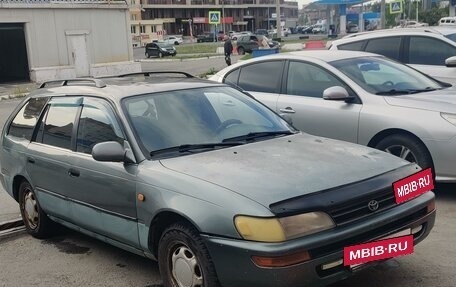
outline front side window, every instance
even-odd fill
[[[330,87],[337,86],[345,87],[346,85],[341,82],[327,71],[310,63],[291,61],[289,67],[287,81],[287,94],[292,95],[296,95],[320,98],[322,98],[324,90]]]
[[[73,128],[78,108],[78,105],[56,104],[51,104],[48,110],[44,120],[44,127],[41,135],[39,132],[39,136],[42,136],[42,143],[58,147],[67,149],[71,149],[71,143]],[[37,137],[37,141],[39,140]]]
[[[8,135],[29,140],[32,138],[33,131],[43,109],[48,100],[48,97],[43,97],[39,98],[31,98],[23,107],[18,113],[13,120],[10,125],[8,131]]]
[[[381,38],[369,40],[366,46],[365,51],[382,55],[395,60],[400,60],[400,51],[401,37],[384,37],[386,38]]]
[[[365,41],[356,41],[358,42],[354,42],[340,45],[336,48],[339,50],[348,50],[357,51],[361,51],[365,43]]]
[[[282,74],[283,68],[283,61],[268,61],[264,62],[256,63],[242,67],[241,70],[238,85],[243,89],[247,91],[261,92],[270,93],[279,93]]]
[[[409,63],[412,64],[435,65],[445,65],[445,60],[450,57],[456,56],[456,48],[441,40],[428,37],[410,37],[409,54]]]
[[[356,57],[356,58],[340,60],[329,63],[341,71],[368,92],[379,95],[399,95],[424,92],[445,88],[441,85],[432,79],[405,65],[380,57]]]
[[[86,103],[86,100],[84,103],[79,121],[76,145],[76,151],[84,153],[91,154],[93,146],[98,143],[110,141],[115,141],[123,145],[124,139],[118,124],[113,114],[109,109],[100,104]]]

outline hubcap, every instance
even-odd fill
[[[194,254],[188,247],[184,246],[178,246],[175,250],[172,255],[172,273],[175,281],[179,287],[203,287],[203,279],[201,269],[197,260]]]
[[[408,148],[402,145],[395,145],[385,148],[385,150],[386,152],[394,155],[408,161],[413,163],[417,163],[417,159],[413,152]]]
[[[38,225],[39,218],[38,207],[37,202],[33,193],[31,190],[27,189],[25,192],[26,194],[24,198],[24,210],[25,218],[27,221],[28,225],[31,229],[35,229]]]

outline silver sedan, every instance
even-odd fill
[[[445,182],[456,182],[456,90],[448,84],[442,83],[407,66],[378,55],[362,52],[321,50],[297,52],[260,57],[238,63],[222,70],[209,79],[233,84],[249,92],[257,99],[277,112],[286,116],[298,129],[316,135],[348,141],[378,148],[424,167],[433,167],[438,181]]]

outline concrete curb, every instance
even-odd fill
[[[19,219],[9,220],[11,221],[0,222],[0,240],[3,239],[11,237],[21,233],[25,232],[25,227],[23,222],[21,218],[17,218]]]

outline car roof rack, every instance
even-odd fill
[[[39,87],[39,89],[47,87],[49,84],[53,84],[60,83],[59,87],[60,86],[67,86],[71,84],[72,83],[77,83],[81,84],[89,82],[93,85],[98,88],[102,88],[106,87],[106,85],[102,80],[90,78],[78,78],[74,79],[56,80],[55,80],[43,82]]]
[[[125,77],[138,75],[142,75],[148,77],[149,77],[153,74],[179,74],[183,75],[188,78],[194,78],[196,77],[188,73],[180,71],[151,71],[149,72],[140,72],[124,74],[116,76],[114,77]]]

